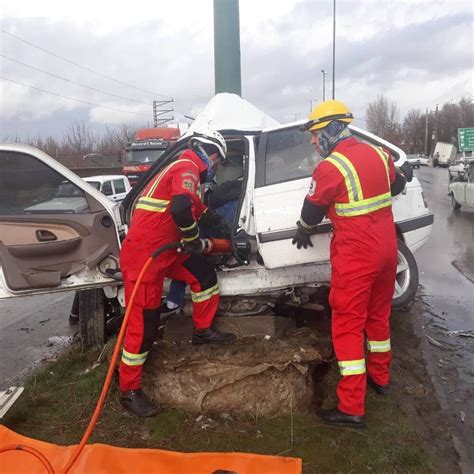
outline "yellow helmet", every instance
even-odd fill
[[[336,120],[348,123],[352,123],[353,116],[346,105],[342,102],[337,100],[327,100],[317,105],[310,114],[308,118],[308,122],[302,126],[302,131],[312,131],[321,129],[327,126],[332,121]]]

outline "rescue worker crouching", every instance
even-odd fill
[[[124,408],[133,414],[143,417],[152,416],[159,412],[160,408],[152,403],[141,390],[141,374],[150,348],[156,336],[160,320],[160,305],[164,277],[184,281],[191,286],[194,330],[192,338],[192,344],[221,343],[232,343],[235,339],[234,334],[218,332],[212,325],[219,303],[219,288],[215,268],[200,254],[204,249],[203,241],[199,237],[198,221],[205,215],[207,220],[213,220],[198,194],[199,182],[204,182],[213,171],[213,167],[219,159],[224,159],[227,151],[225,140],[217,131],[208,128],[190,137],[189,147],[180,155],[179,159],[166,167],[145,187],[138,200],[133,213],[130,229],[123,243],[120,262],[124,280],[126,303],[130,298],[140,271],[148,258],[156,249],[170,242],[183,242],[186,252],[180,253],[176,250],[166,251],[152,262],[137,292],[127,328],[119,371],[120,402]]]
[[[333,223],[333,236],[330,249],[332,270],[329,301],[332,308],[332,336],[334,349],[342,377],[337,388],[339,403],[336,409],[318,411],[317,415],[322,422],[333,425],[365,426],[365,395],[367,382],[380,394],[387,394],[389,386],[390,342],[389,321],[397,267],[397,240],[391,205],[391,197],[401,192],[406,182],[403,171],[411,181],[412,172],[405,167],[397,173],[390,155],[385,149],[357,141],[348,127],[353,117],[346,105],[336,100],[328,100],[315,107],[302,130],[311,132],[311,142],[323,159],[314,169],[310,188],[303,205],[297,231],[292,243],[299,249],[312,246],[311,236],[326,215]],[[367,338],[367,359],[364,353],[364,338]]]

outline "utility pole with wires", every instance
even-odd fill
[[[170,121],[174,120],[174,116],[168,117],[163,117],[165,114],[174,112],[174,108],[162,108],[175,101],[173,98],[169,100],[163,100],[159,101],[155,100],[153,102],[153,122],[155,128],[163,125]]]
[[[425,119],[425,143],[424,152],[425,156],[428,156],[428,108],[426,108]]]

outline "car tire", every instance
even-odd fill
[[[418,267],[415,259],[411,251],[401,239],[398,239],[397,268],[397,273],[395,285],[394,296],[392,303],[392,309],[398,310],[403,309],[409,305],[414,301],[418,287],[419,277]]]
[[[78,292],[79,304],[79,328],[82,345],[87,346],[102,345],[105,341],[105,297],[103,289],[95,289],[85,290]]]
[[[461,204],[458,203],[455,198],[454,193],[452,193],[452,206],[454,210],[460,210],[461,208]]]

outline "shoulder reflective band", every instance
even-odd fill
[[[148,353],[148,351],[140,354],[133,354],[123,349],[121,361],[126,365],[131,366],[137,366],[142,365],[145,363]]]
[[[371,352],[389,352],[391,349],[390,339],[386,339],[388,340],[378,341],[372,341],[368,340],[367,343],[368,350]]]
[[[187,162],[192,163],[197,169],[197,166],[193,161],[185,159],[181,160],[178,159],[163,169],[160,173],[155,180],[154,184],[151,186],[150,190],[146,193],[146,197],[149,197],[153,195],[153,193],[163,177],[170,168],[179,163]]]
[[[344,178],[350,202],[354,201],[358,201],[363,199],[363,194],[358,175],[351,161],[341,154],[334,151],[326,160],[333,164],[340,172]]]
[[[200,292],[192,292],[191,297],[192,295],[192,301],[196,303],[199,303],[205,301],[209,299],[213,296],[219,294],[219,285],[217,284],[210,288],[202,291]]]
[[[364,374],[366,372],[365,359],[358,360],[344,361],[339,361],[338,363],[341,375],[343,376],[354,375]]]
[[[149,211],[154,212],[161,212],[159,213],[165,212],[167,207],[170,202],[169,200],[164,200],[156,199],[148,197],[140,197],[138,201],[135,209],[140,209]]]
[[[368,214],[384,207],[389,207],[392,203],[390,189],[388,185],[387,192],[370,198],[364,198],[358,175],[354,167],[348,158],[339,153],[335,152],[325,159],[336,167],[343,176],[348,195],[349,203],[335,203],[336,214],[342,216],[355,216]],[[388,177],[388,165],[384,158],[383,152],[375,150],[382,161],[386,170]]]
[[[387,177],[389,188],[391,184],[390,182],[389,163],[388,164],[389,157],[383,150],[382,148],[376,146],[370,145],[376,152],[383,162],[386,170]]]

